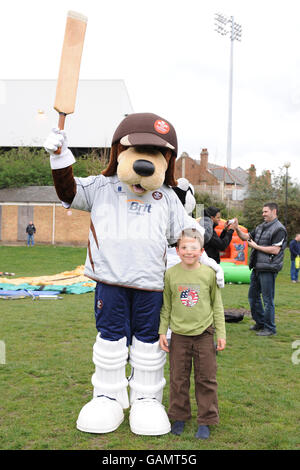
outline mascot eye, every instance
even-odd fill
[[[135,146],[134,149],[137,153],[152,155],[156,155],[157,153],[163,151],[159,148],[154,146],[148,146],[142,145],[144,146]]]

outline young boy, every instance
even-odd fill
[[[216,330],[217,342],[217,350],[221,351],[225,348],[226,340],[224,311],[220,291],[216,284],[215,272],[209,267],[199,263],[199,259],[203,250],[203,237],[194,230],[185,230],[177,243],[176,251],[182,261],[166,271],[163,304],[160,316],[160,348],[170,353],[170,404],[168,412],[169,418],[174,421],[171,430],[173,434],[180,435],[184,428],[185,421],[191,418],[191,411],[189,393],[191,368],[194,363],[194,372],[195,392],[198,410],[197,416],[198,430],[195,437],[201,439],[207,439],[210,434],[209,425],[218,424],[219,420],[217,396],[216,366],[216,353],[214,339],[214,326]],[[172,332],[170,349],[169,350],[166,334],[169,325]]]

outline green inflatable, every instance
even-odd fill
[[[231,263],[232,262],[221,262],[220,265],[222,268],[224,272],[224,279],[225,283],[250,284],[250,281],[251,271],[247,265]]]

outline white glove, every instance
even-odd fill
[[[51,132],[44,143],[44,147],[46,151],[50,154],[50,164],[52,169],[59,169],[64,168],[71,165],[76,162],[76,161],[71,151],[68,147],[67,139],[65,131],[61,130],[57,128],[53,128]],[[55,153],[61,146],[61,152],[57,156]]]
[[[204,250],[200,258],[201,265],[202,264],[206,265],[212,268],[216,273],[216,281],[219,288],[224,288],[224,274],[223,270],[219,264],[213,259],[208,257],[208,256]]]
[[[224,273],[221,267],[219,267],[219,271],[216,272],[216,281],[219,288],[224,288],[225,286],[224,277]]]

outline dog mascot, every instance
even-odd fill
[[[162,403],[163,388],[166,382],[164,376],[165,353],[159,348],[158,335],[159,320],[167,259],[167,247],[176,241],[184,228],[192,228],[203,233],[203,228],[189,216],[172,188],[176,186],[174,175],[175,160],[177,155],[177,139],[174,127],[165,119],[150,113],[135,113],[127,116],[119,125],[113,136],[109,164],[102,174],[85,178],[74,178],[72,167],[75,160],[68,146],[65,132],[54,128],[43,146],[49,153],[55,188],[63,206],[90,212],[91,221],[85,268],[85,275],[96,281],[95,300],[95,317],[98,334],[93,349],[93,360],[96,372],[92,375],[93,397],[81,410],[77,422],[77,428],[83,432],[96,433],[106,433],[116,430],[124,418],[123,409],[130,407],[129,423],[133,433],[144,435],[161,435],[170,432],[170,423]],[[125,369],[128,359],[131,366],[131,377],[127,379]],[[61,150],[59,156],[55,153],[60,146]],[[130,391],[130,400],[127,393],[128,384]]]

